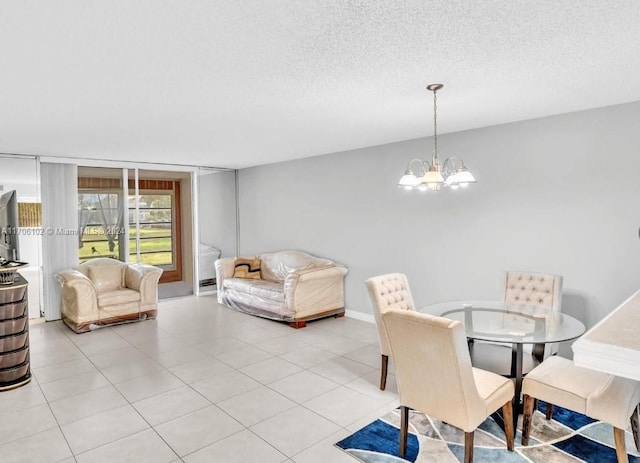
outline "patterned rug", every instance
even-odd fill
[[[527,447],[520,446],[522,417],[520,417],[514,452],[507,451],[503,431],[492,418],[488,418],[474,433],[474,462],[509,463],[515,462],[528,463],[575,463],[579,462],[600,463],[617,463],[612,426],[555,406],[552,421],[546,421],[543,412],[545,405],[540,401],[539,410],[534,413],[529,443]],[[399,427],[400,419],[399,410],[395,410],[335,444],[356,459],[366,463],[434,462],[441,463],[458,463],[463,461],[464,451],[464,432],[438,420],[417,412],[410,412],[410,431],[405,459],[398,458]],[[635,447],[632,435],[627,431],[627,448],[630,463],[640,463],[640,456]]]

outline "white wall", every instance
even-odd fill
[[[200,242],[221,249],[223,257],[234,256],[236,252],[236,210],[235,187],[235,171],[208,171],[204,169],[200,172],[198,180]]]
[[[19,202],[40,202],[40,187],[38,179],[37,159],[28,157],[0,155],[0,194],[7,191],[16,190]],[[29,305],[29,318],[39,318],[41,307],[41,293],[42,281],[41,268],[42,242],[41,235],[35,230],[23,230],[19,238],[20,260],[29,263],[28,267],[24,268],[19,272],[29,281],[28,295]]]
[[[373,275],[395,271],[407,273],[417,305],[453,299],[500,299],[499,287],[504,269],[556,273],[564,276],[563,311],[578,317],[589,327],[640,287],[640,241],[637,236],[640,219],[640,102],[439,136],[440,158],[459,154],[480,182],[464,191],[446,191],[436,194],[403,191],[395,186],[410,159],[431,157],[432,138],[397,143],[241,170],[239,174],[240,202],[241,254],[296,248],[345,263],[350,270],[346,280],[346,309],[371,313],[363,281]]]

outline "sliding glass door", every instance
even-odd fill
[[[159,266],[164,270],[161,282],[182,281],[183,277],[182,228],[181,187],[183,180],[178,178],[168,179],[160,178],[168,174],[155,171],[147,171],[139,170],[137,180],[130,172],[128,197],[129,251],[129,261]]]
[[[182,223],[184,199],[181,193],[185,186],[190,187],[190,175],[185,173],[131,169],[80,167],[78,171],[78,205],[80,261],[84,262],[97,257],[108,257],[127,262],[144,263],[161,267],[164,271],[160,283],[183,281],[184,275],[183,241],[188,238],[183,236],[183,231],[186,227],[190,234],[190,225]]]
[[[124,225],[124,204],[123,174],[122,169],[104,168],[93,168],[79,167],[78,172],[78,213],[79,235],[79,257],[81,263],[97,257],[108,257],[126,262],[126,245],[124,247],[126,231]]]

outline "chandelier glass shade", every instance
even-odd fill
[[[438,158],[437,131],[437,99],[436,92],[444,86],[441,84],[431,84],[427,86],[427,90],[432,91],[434,100],[434,149],[431,161],[425,161],[417,158],[410,161],[407,166],[405,173],[398,182],[398,186],[407,189],[414,189],[422,191],[438,191],[444,187],[452,189],[464,188],[472,183],[476,183],[476,180],[472,173],[466,168],[462,159],[456,156],[449,157],[441,164]]]

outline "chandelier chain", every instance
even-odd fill
[[[433,92],[434,105],[433,103],[434,113],[434,159],[438,160],[437,159],[438,152],[437,139],[437,92],[435,89]]]

